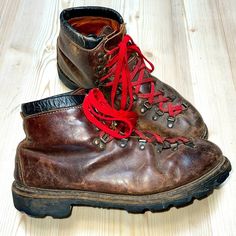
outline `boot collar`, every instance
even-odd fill
[[[64,108],[81,105],[83,102],[85,95],[79,94],[73,94],[70,92],[54,96],[39,100],[22,104],[21,107],[22,115],[25,117],[31,115],[38,114],[36,113],[46,112],[57,109]]]
[[[91,49],[97,46],[103,39],[103,37],[95,37],[97,38],[86,36],[80,33],[73,27],[68,23],[68,19],[69,20],[76,17],[91,16],[95,16],[100,17],[109,18],[113,20],[116,20],[121,26],[120,30],[118,33],[120,36],[120,31],[126,31],[124,29],[124,24],[122,16],[116,11],[112,9],[103,7],[91,6],[87,6],[89,7],[83,7],[69,8],[62,11],[60,15],[60,20],[61,28],[70,39],[77,44],[82,47],[87,49]],[[114,34],[113,37],[111,38],[114,38]]]

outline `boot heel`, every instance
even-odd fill
[[[79,88],[76,84],[67,77],[61,69],[57,63],[57,67],[59,78],[65,86],[72,90],[74,90],[78,88]]]
[[[12,190],[14,204],[16,209],[25,213],[33,217],[42,218],[46,216],[51,216],[54,218],[65,218],[71,215],[72,207],[68,201],[66,200],[43,198],[36,198],[26,197],[18,194],[13,191]]]

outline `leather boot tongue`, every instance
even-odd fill
[[[86,47],[90,49],[95,47],[101,42],[104,37],[111,35],[114,31],[115,30],[111,28],[113,27],[111,27],[107,25],[108,26],[104,26],[98,34],[88,34],[86,37],[87,42]]]
[[[118,45],[121,40],[122,40],[124,35],[126,32],[125,25],[123,24],[116,28],[111,27],[113,26],[107,25],[106,25],[101,29],[99,33],[95,34],[89,34],[85,37],[92,42],[94,42],[93,45],[93,47],[96,43],[99,44],[106,36],[108,39],[105,46],[106,48],[106,49],[110,50]]]
[[[114,31],[115,30],[111,28],[113,27],[106,25],[108,26],[105,26],[103,27],[98,35],[98,36],[103,37],[107,36],[113,33]]]
[[[107,41],[105,45],[105,48],[108,50],[110,50],[118,46],[118,45],[122,40],[126,32],[125,25],[123,24],[124,25],[120,25],[120,29],[118,31],[114,32],[113,31],[112,37],[110,37]]]
[[[89,34],[88,33],[87,38],[93,39],[91,40],[95,40],[100,39],[109,35],[113,33],[114,31],[111,27],[107,25],[108,26],[104,26],[98,34]]]

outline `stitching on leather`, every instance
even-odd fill
[[[79,106],[74,106],[60,109],[52,111],[50,111],[38,114],[31,115],[24,117],[25,120],[31,118],[38,118],[38,117],[51,115],[51,114],[60,112],[65,111],[71,109],[81,109],[82,106],[81,105]]]

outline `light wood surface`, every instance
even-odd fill
[[[101,5],[111,7],[119,11],[124,17],[127,24],[128,32],[142,49],[144,53],[156,66],[155,73],[159,78],[173,86],[198,108],[209,128],[209,139],[219,145],[225,154],[231,161],[233,169],[236,165],[236,13],[236,0],[230,0],[101,0],[86,0],[82,1],[62,0],[0,0],[0,152],[0,235],[4,236],[13,235],[68,235],[104,235],[161,236],[166,235],[193,236],[221,236],[236,235],[236,178],[234,169],[231,173],[230,177],[223,186],[209,197],[184,208],[171,210],[163,213],[146,213],[142,215],[129,214],[125,211],[98,209],[83,207],[74,207],[71,218],[61,220],[56,220],[49,217],[42,219],[34,219],[16,211],[13,205],[11,194],[11,184],[13,180],[14,160],[15,150],[18,143],[24,136],[21,118],[19,114],[21,103],[68,91],[58,79],[56,68],[56,41],[59,29],[59,13],[64,8],[85,5]]]

